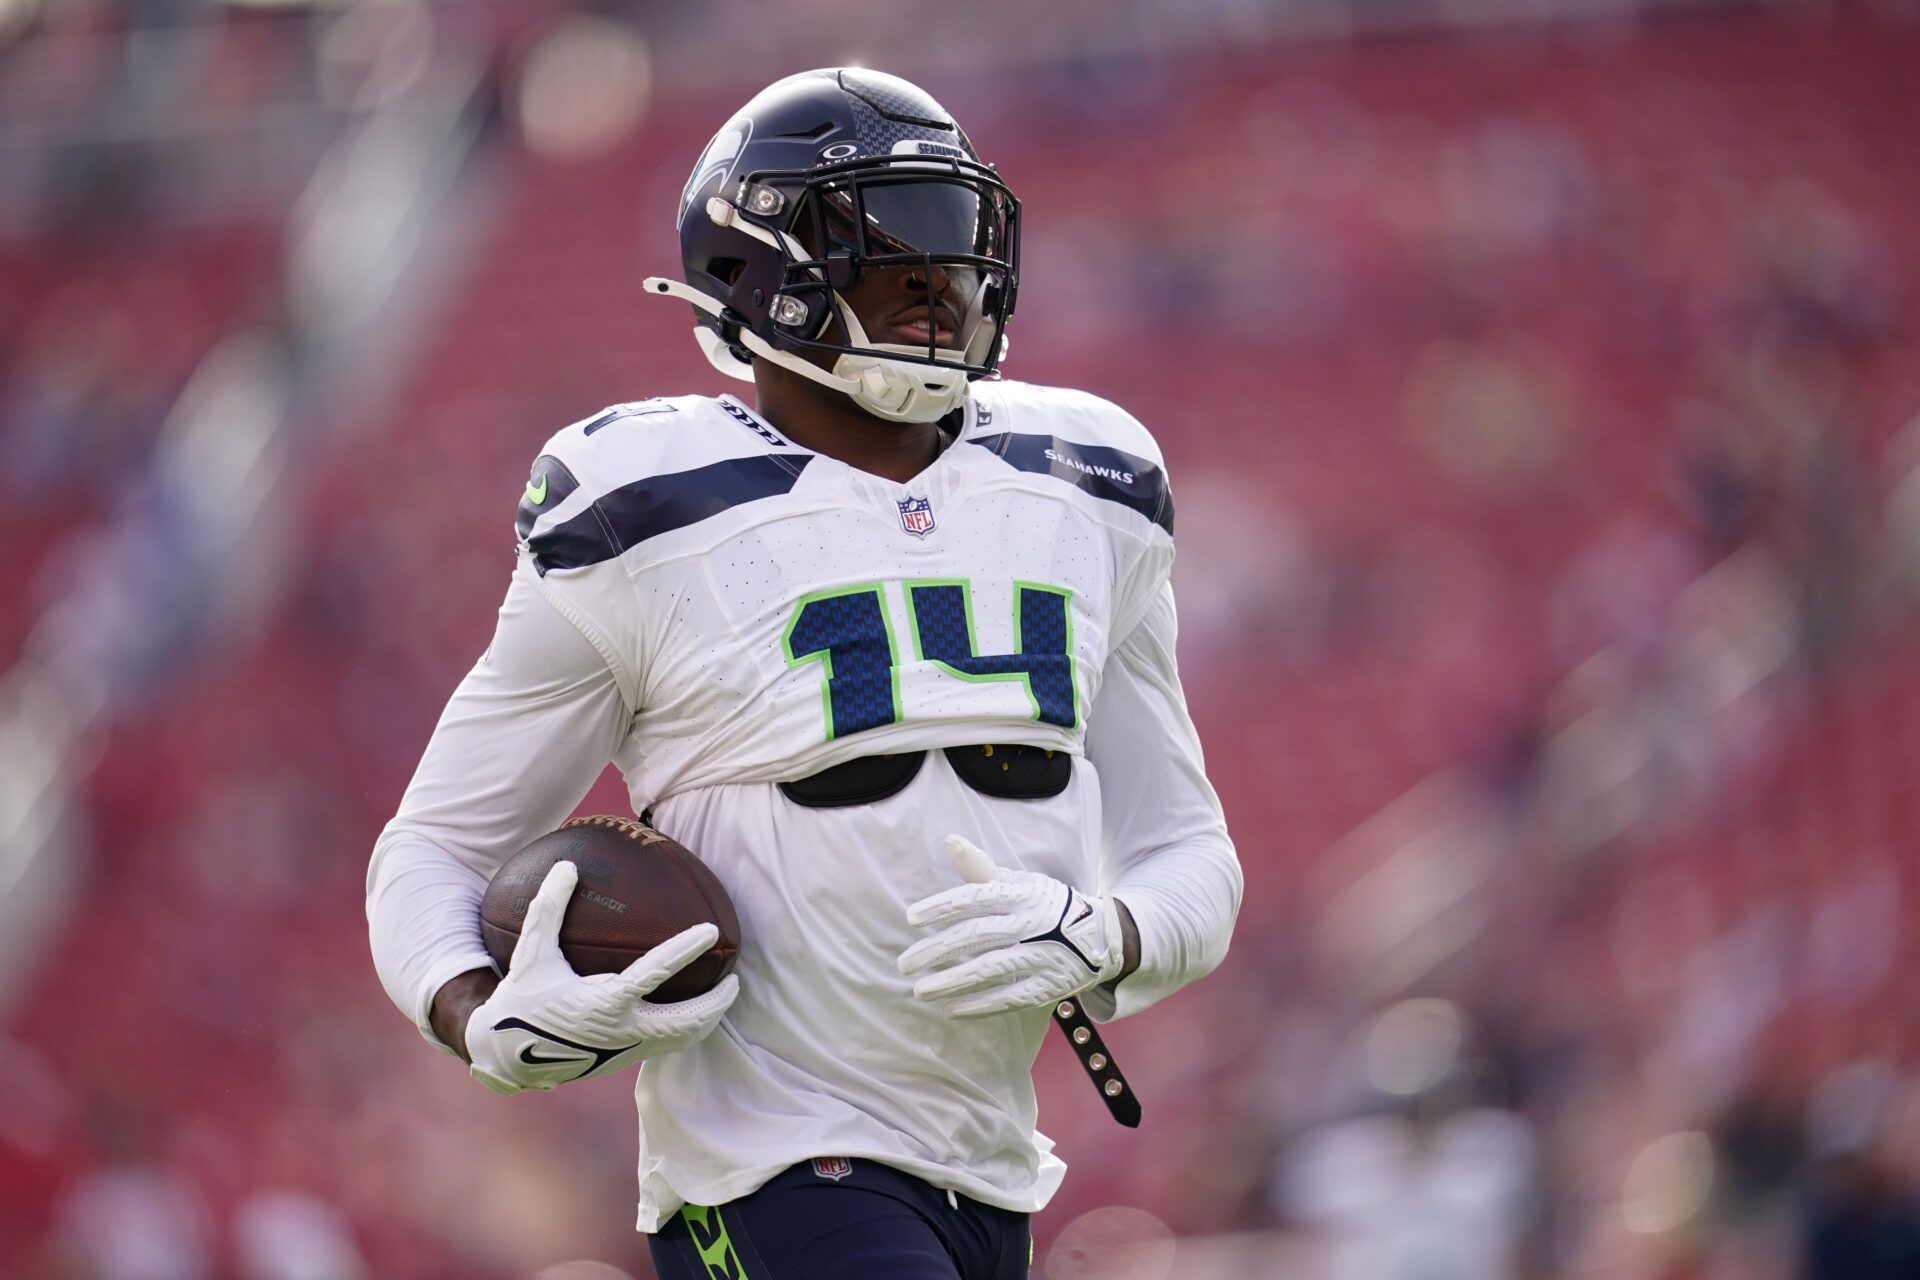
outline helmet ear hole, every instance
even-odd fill
[[[706,273],[717,279],[723,280],[730,287],[736,285],[740,277],[744,273],[747,264],[740,258],[713,258],[709,263]]]

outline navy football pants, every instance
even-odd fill
[[[755,1192],[718,1207],[687,1206],[650,1238],[652,1260],[662,1280],[1026,1280],[1031,1247],[1027,1216],[957,1196],[951,1203],[947,1193],[901,1171],[866,1160],[803,1162],[785,1170]]]

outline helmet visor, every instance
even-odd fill
[[[994,371],[1005,325],[1012,312],[1017,271],[1018,201],[990,169],[976,165],[892,157],[802,175],[803,192],[785,228],[799,254],[788,257],[780,289],[801,304],[801,319],[779,322],[778,337],[790,346],[825,353],[870,349],[828,339],[829,324],[842,308],[868,272],[911,268],[927,289],[924,310],[915,323],[927,326],[910,340],[919,352],[902,352],[898,338],[880,340],[892,357],[964,369],[970,377]],[[788,174],[752,174],[749,181],[764,181]]]
[[[822,224],[815,230],[826,250],[845,249],[868,261],[899,255],[1004,260],[1009,211],[1002,193],[961,179],[893,173],[862,177],[822,187],[814,209]]]

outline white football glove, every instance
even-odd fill
[[[912,945],[898,959],[902,975],[925,974],[913,986],[916,997],[943,1002],[949,1015],[961,1018],[988,1016],[1017,1009],[1046,1006],[1117,976],[1123,967],[1123,943],[1117,905],[1109,898],[1089,896],[1043,873],[999,869],[983,851],[961,836],[949,835],[945,849],[967,884],[927,897],[909,907],[907,917],[911,926],[939,928],[939,932]]]
[[[714,1030],[738,993],[738,977],[730,974],[706,994],[678,1003],[649,1004],[644,997],[716,942],[718,930],[711,922],[689,928],[642,955],[619,974],[578,975],[565,958],[557,941],[562,918],[578,879],[573,862],[556,862],[529,905],[506,976],[489,998],[471,1013],[465,1033],[473,1077],[502,1096],[619,1072],[647,1058],[684,1049]]]

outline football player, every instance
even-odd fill
[[[1037,1129],[1031,1068],[1050,1019],[1064,1020],[1115,1115],[1138,1118],[1126,1086],[1086,1022],[1134,1014],[1212,969],[1225,954],[1243,883],[1176,676],[1172,501],[1157,444],[1135,419],[1099,397],[998,378],[1018,286],[1019,204],[946,111],[913,84],[872,71],[835,68],[784,78],[751,100],[705,148],[679,202],[684,280],[649,279],[651,293],[693,304],[701,348],[720,370],[754,384],[754,401],[688,396],[623,403],[559,431],[537,455],[518,515],[518,560],[490,647],[455,692],[368,870],[371,946],[385,988],[429,1040],[503,1095],[616,1072],[638,1063],[640,1227],[664,1276],[1014,1278],[1030,1266],[1028,1216],[1047,1204],[1066,1168]],[[477,908],[493,869],[570,814],[609,759],[623,772],[634,810],[699,854],[730,890],[743,928],[738,972],[698,999],[654,1005],[641,997],[715,940],[710,924],[686,931],[617,974],[577,977],[553,945],[575,869],[559,863],[532,902],[517,962],[502,980],[481,943]]]

